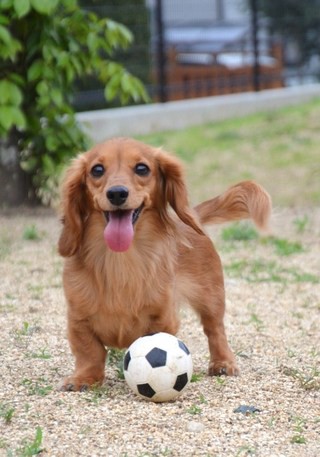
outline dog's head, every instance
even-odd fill
[[[84,225],[93,212],[100,212],[105,221],[106,226],[102,235],[107,245],[111,250],[120,252],[128,250],[134,238],[135,228],[143,218],[144,212],[150,210],[157,211],[163,224],[169,224],[171,220],[168,210],[168,204],[183,222],[191,227],[197,232],[203,234],[202,229],[189,207],[186,188],[183,176],[182,166],[179,161],[161,150],[131,139],[117,138],[96,146],[89,151],[78,156],[67,171],[62,189],[62,208],[64,225],[59,242],[59,253],[64,256],[71,256],[75,254],[81,243]]]

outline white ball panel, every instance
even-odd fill
[[[125,378],[129,386],[137,394],[148,400],[159,402],[172,400],[179,396],[185,389],[188,383],[184,386],[184,383],[180,384],[181,391],[173,389],[177,381],[178,376],[185,378],[183,375],[187,374],[188,382],[190,382],[193,368],[191,355],[186,353],[179,345],[179,341],[175,336],[164,333],[158,333],[153,335],[142,337],[138,339],[132,344],[128,350],[130,353],[130,361],[128,365],[128,369],[124,371]],[[156,348],[166,352],[166,365],[152,368],[146,357],[147,355],[150,361],[152,358],[150,352]],[[137,385],[148,384],[156,394],[151,398],[147,398],[139,393]]]
[[[173,387],[174,384],[176,379],[176,375],[166,366],[167,367],[164,367],[153,369],[148,380],[148,382],[153,389],[157,392],[159,392],[163,390],[168,389],[168,387]]]

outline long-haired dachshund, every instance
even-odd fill
[[[67,171],[62,188],[62,215],[63,227],[59,242],[59,253],[66,258],[63,277],[65,294],[68,304],[68,337],[75,360],[75,373],[64,379],[60,389],[77,391],[103,382],[107,347],[127,348],[138,337],[160,331],[175,334],[179,328],[178,310],[180,304],[189,303],[200,317],[208,341],[210,354],[209,375],[237,375],[239,371],[233,354],[228,345],[223,320],[225,309],[225,297],[223,276],[220,259],[211,241],[204,232],[203,225],[250,218],[261,228],[266,228],[271,210],[270,197],[262,187],[251,181],[242,182],[230,188],[220,196],[204,202],[192,209],[189,207],[186,187],[180,161],[161,150],[128,138],[117,138],[98,145],[75,159]]]

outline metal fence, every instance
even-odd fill
[[[116,2],[110,3],[106,0],[98,2],[83,2],[85,7],[93,9],[96,13],[116,19],[128,26],[137,38],[127,54],[117,56],[128,66],[130,71],[140,77],[146,86],[152,100],[159,102],[274,88],[318,81],[320,72],[319,57],[315,48],[307,58],[301,58],[303,34],[299,31],[300,43],[295,38],[294,22],[286,5],[289,0],[278,0],[279,11],[268,11],[268,0],[146,0],[145,4],[123,1],[117,6]],[[76,98],[76,107],[81,110],[86,109],[103,108],[109,106],[103,97],[103,90],[92,82],[81,86]],[[284,25],[288,22],[292,26],[290,30]],[[304,34],[308,37],[308,29]],[[316,3],[320,0],[311,0]]]

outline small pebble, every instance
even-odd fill
[[[205,428],[205,427],[202,423],[193,421],[190,421],[187,426],[187,430],[188,432],[197,433],[202,432]]]

